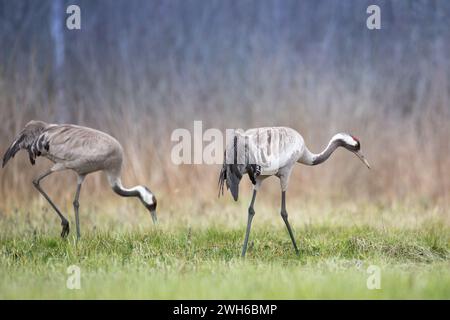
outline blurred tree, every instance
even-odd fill
[[[53,57],[54,61],[53,65],[52,74],[54,83],[55,97],[54,102],[55,106],[56,118],[57,122],[68,122],[68,111],[65,102],[65,72],[64,68],[65,60],[65,51],[64,26],[64,19],[65,9],[63,4],[63,0],[52,0],[51,25],[51,34],[53,45]]]

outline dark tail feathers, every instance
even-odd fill
[[[219,197],[224,194],[224,186],[226,178],[226,167],[225,160],[224,162],[219,175],[218,185],[219,189],[218,197]]]
[[[36,148],[32,148],[35,141],[48,125],[44,122],[40,121],[32,120],[25,126],[10,146],[6,151],[3,157],[2,168],[6,165],[9,160],[15,156],[18,151],[22,149],[27,149],[28,153],[31,164],[35,165],[35,158],[40,155],[40,151]],[[48,144],[46,148],[48,151]]]
[[[25,136],[22,136],[18,138],[20,139],[14,141],[10,146],[5,153],[3,157],[2,168],[5,167],[6,163],[10,160],[9,159],[13,158],[20,149],[21,149],[20,144],[23,141],[24,137]]]
[[[251,181],[255,186],[256,182],[256,177],[260,175],[261,171],[261,166],[254,164],[247,164],[245,168],[244,172],[241,172],[237,164],[237,138],[235,135],[234,140],[234,159],[233,164],[227,164],[226,151],[224,153],[224,159],[222,168],[219,175],[218,185],[219,187],[219,192],[218,196],[223,195],[224,191],[224,185],[226,181],[227,189],[230,189],[232,195],[235,201],[239,200],[238,199],[239,189],[239,183],[242,178],[243,174],[247,173]]]
[[[239,189],[239,183],[243,175],[239,171],[237,164],[227,164],[225,158],[224,161],[221,171],[220,171],[218,183],[219,189],[218,197],[224,194],[224,186],[226,182],[227,189],[229,189],[235,201],[239,200],[238,199]]]

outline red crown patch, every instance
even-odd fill
[[[355,141],[360,142],[359,139],[352,135],[350,135]]]

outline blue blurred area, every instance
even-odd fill
[[[58,2],[63,10],[70,4],[80,5],[82,15],[82,31],[71,31],[62,26],[65,56],[63,70],[67,83],[87,84],[95,77],[122,87],[121,77],[129,73],[131,86],[142,86],[145,77],[145,89],[162,90],[175,84],[193,81],[206,92],[213,93],[217,90],[229,90],[227,83],[232,82],[241,89],[258,81],[258,70],[265,69],[279,80],[280,93],[284,92],[288,84],[299,80],[298,73],[312,73],[322,77],[332,77],[349,83],[349,89],[362,81],[361,73],[370,74],[381,84],[373,83],[373,95],[384,95],[385,82],[398,77],[402,78],[401,83],[391,83],[410,99],[414,99],[417,84],[426,70],[436,64],[449,75],[448,58],[450,33],[450,1],[314,1],[285,0],[281,1],[168,0],[162,1],[53,1],[0,1],[1,46],[0,69],[4,74],[27,73],[32,64],[42,74],[51,69],[55,61],[55,38],[51,35],[52,9]],[[369,31],[365,25],[367,17],[366,9],[372,3],[381,7],[382,30]],[[411,104],[402,97],[393,97],[401,114],[411,112]],[[62,12],[62,25],[67,16]],[[49,85],[54,80],[49,74]]]
[[[336,132],[346,131],[358,136],[369,160],[378,169],[375,176],[358,172],[360,163],[338,156],[332,166],[311,173],[304,178],[304,192],[314,190],[392,198],[413,194],[433,198],[448,197],[450,186],[448,179],[450,164],[448,137],[450,133],[450,1],[414,0],[381,1],[373,0],[279,0],[241,0],[61,1],[14,1],[2,0],[0,5],[0,111],[3,121],[0,127],[0,145],[6,147],[12,136],[30,119],[41,119],[50,122],[73,122],[98,128],[119,137],[133,163],[131,169],[137,176],[150,175],[150,167],[139,162],[150,163],[164,171],[151,173],[158,185],[171,190],[174,184],[187,185],[195,192],[199,177],[210,181],[215,172],[175,168],[170,164],[170,133],[180,127],[192,129],[193,120],[202,120],[205,128],[243,128],[286,125],[297,129],[313,151],[319,151]],[[81,9],[81,30],[67,30],[65,7],[76,3]],[[381,7],[381,30],[370,30],[366,27],[367,7],[373,3]],[[14,186],[27,177],[19,173],[14,181]],[[7,190],[9,177],[1,189]]]

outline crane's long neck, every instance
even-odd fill
[[[300,163],[308,165],[316,165],[321,163],[327,160],[336,149],[341,145],[339,141],[333,138],[330,141],[326,148],[320,153],[318,154],[312,153],[305,145],[305,149],[304,152],[302,156],[299,160]]]
[[[141,197],[140,191],[139,190],[140,186],[136,186],[131,188],[127,188],[123,187],[123,186],[120,179],[117,179],[111,186],[114,192],[121,196],[126,197]]]
[[[145,188],[141,186],[137,186],[130,188],[125,188],[122,184],[119,174],[108,174],[108,181],[110,185],[114,192],[121,196],[126,197],[137,197],[141,199],[142,197],[142,191],[143,190],[140,190]]]
[[[154,223],[157,221],[156,215],[156,211],[157,202],[155,197],[148,188],[139,185],[131,188],[127,188],[123,187],[120,177],[120,170],[107,172],[107,177],[110,184],[114,192],[121,196],[126,197],[136,197],[140,199],[143,204],[150,212]]]

